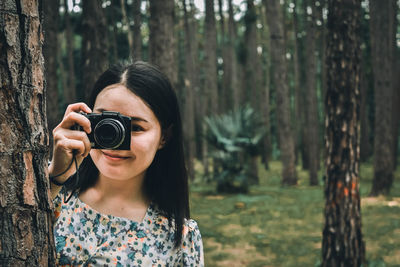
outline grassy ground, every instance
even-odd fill
[[[260,185],[252,187],[249,194],[227,195],[219,195],[215,193],[215,185],[198,182],[191,183],[191,206],[192,216],[198,223],[203,237],[206,266],[297,266],[318,266],[321,260],[321,251],[324,198],[322,186],[314,187],[308,186],[308,173],[298,169],[300,179],[298,187],[284,188],[280,185],[280,179],[281,166],[279,162],[271,162],[269,171],[259,167]],[[371,164],[361,165],[361,179],[360,190],[362,197],[362,213],[363,233],[366,244],[368,266],[400,266],[400,171],[396,172],[395,184],[389,197],[368,198],[373,172]]]

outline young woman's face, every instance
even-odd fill
[[[98,95],[95,102],[93,110],[94,113],[100,113],[103,111],[116,111],[124,115],[132,118],[131,145],[131,150],[112,150],[92,149],[90,155],[99,171],[101,175],[108,178],[118,180],[126,180],[139,177],[143,178],[147,169],[150,165],[157,151],[162,145],[161,125],[150,108],[137,96],[131,91],[124,86],[119,84],[114,84],[103,89]]]

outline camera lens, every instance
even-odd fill
[[[98,145],[105,149],[114,149],[119,147],[123,141],[125,137],[125,129],[120,121],[113,119],[107,118],[100,121],[96,126],[94,130],[94,138]]]

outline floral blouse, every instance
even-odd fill
[[[161,215],[154,205],[149,206],[142,222],[136,222],[128,219],[100,213],[81,201],[76,192],[66,204],[64,200],[65,191],[61,190],[60,194],[54,199],[55,208],[54,213],[54,233],[57,257],[57,266],[160,266],[204,266],[203,253],[203,245],[199,229],[195,220],[186,220],[184,225],[182,241],[180,248],[174,248],[174,228],[169,226],[167,218]]]

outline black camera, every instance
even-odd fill
[[[85,113],[81,112],[81,114],[87,117],[90,121],[92,130],[88,137],[91,143],[92,148],[97,149],[124,150],[130,150],[131,132],[131,118],[120,114],[121,113],[110,111],[104,111],[101,113]]]

